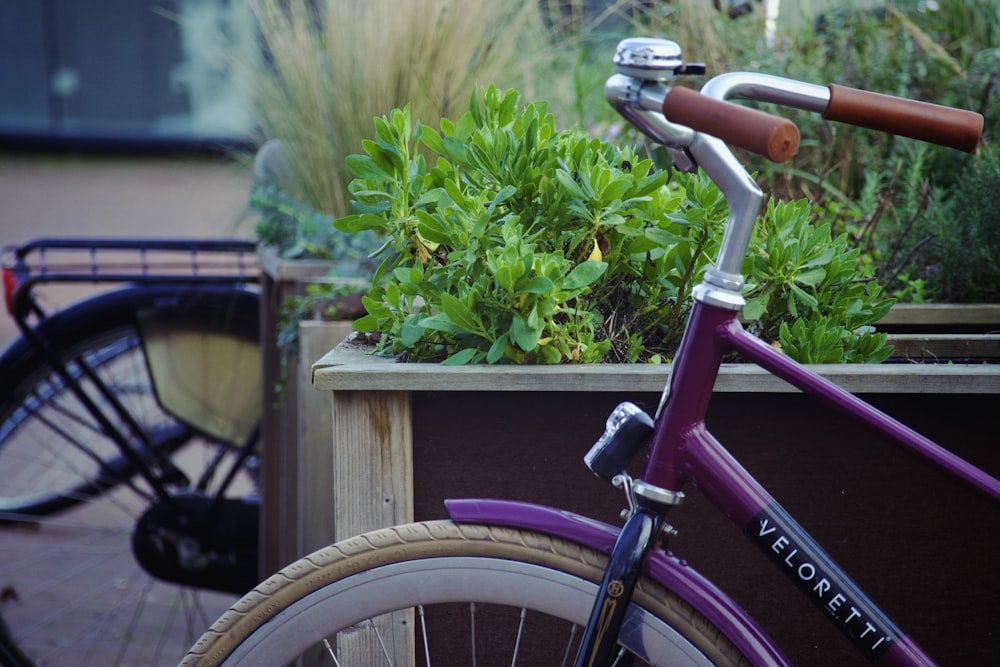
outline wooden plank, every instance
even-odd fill
[[[410,393],[406,391],[334,391],[332,397],[333,475],[331,481],[334,491],[334,534],[338,541],[364,532],[413,520],[412,426]]]
[[[346,341],[313,364],[313,382],[317,388],[334,390],[409,391],[545,391],[550,390],[660,392],[670,372],[670,365],[624,364],[566,365],[550,366],[476,365],[455,367],[436,364],[398,363],[393,359],[373,356],[368,349]],[[808,366],[811,370],[854,393],[1000,393],[1000,364],[830,364]],[[714,390],[720,392],[783,392],[796,390],[752,364],[723,364]]]
[[[261,443],[261,487],[262,501],[260,521],[259,556],[259,569],[262,580],[283,566],[283,558],[279,551],[280,539],[276,538],[278,529],[282,522],[281,505],[277,500],[281,495],[281,476],[282,465],[280,443],[280,419],[275,404],[276,398],[274,388],[280,374],[280,367],[277,350],[276,310],[267,305],[277,299],[278,285],[266,272],[261,274],[260,340],[262,364]]]
[[[413,521],[412,419],[410,393],[403,391],[374,392],[370,391],[336,391],[332,394],[333,452],[333,473],[331,481],[334,537],[339,541],[375,529]],[[337,636],[337,651],[342,664],[367,665],[383,664],[381,642],[394,658],[393,664],[412,664],[414,641],[411,612],[397,612],[378,621],[380,639],[376,639],[370,626],[360,626]]]
[[[302,321],[300,325],[300,334],[298,374],[298,413],[296,442],[282,445],[297,449],[298,487],[286,491],[294,494],[296,535],[294,543],[288,546],[295,551],[296,558],[306,555],[333,542],[335,537],[333,529],[334,521],[333,511],[334,503],[332,433],[332,416],[329,393],[312,389],[311,362],[343,341],[351,332],[351,323],[345,322]]]
[[[914,325],[1000,325],[1000,304],[897,304],[876,324],[896,326],[909,324]]]
[[[350,277],[359,275],[358,261],[340,260],[301,259],[289,260],[282,258],[274,248],[269,246],[261,246],[258,251],[258,261],[261,271],[276,281],[287,283],[328,283],[365,285],[367,281],[359,277]],[[330,275],[335,270],[348,275]]]
[[[897,334],[888,336],[888,341],[894,348],[893,357],[919,361],[941,359],[1000,359],[1000,334],[962,335],[940,334]]]
[[[262,273],[277,282],[322,282],[322,278],[330,273],[332,262],[325,260],[288,260],[281,257],[275,248],[268,246],[260,246],[258,250],[258,261]]]
[[[300,358],[277,345],[277,313],[290,296],[303,294],[309,283],[328,282],[350,282],[342,278],[327,278],[336,264],[325,260],[284,260],[273,247],[262,246],[258,251],[258,262],[261,272],[261,324],[260,337],[263,371],[263,399],[261,417],[261,448],[262,464],[261,483],[262,505],[260,524],[260,570],[262,577],[267,576],[299,557],[302,547],[299,515],[300,461],[300,385],[295,379]],[[311,380],[309,367],[314,358],[305,358],[305,368],[302,372],[306,387]],[[328,349],[319,347],[315,353],[317,358]],[[285,389],[280,393],[275,389],[280,382]],[[324,414],[329,411],[325,400],[322,409]]]

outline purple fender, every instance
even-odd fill
[[[722,591],[684,562],[661,551],[653,551],[647,559],[644,568],[644,573],[679,596],[711,622],[755,665],[772,667],[791,664],[774,643],[747,613]],[[475,523],[527,529],[563,538],[605,553],[610,553],[620,531],[609,525],[577,514],[548,507],[516,501],[483,499],[453,499],[444,501],[451,518],[455,523]]]

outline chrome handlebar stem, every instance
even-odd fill
[[[671,122],[662,115],[663,101],[670,89],[669,82],[684,70],[678,46],[673,42],[643,38],[625,40],[619,44],[615,57],[617,73],[608,79],[604,89],[607,100],[623,117],[654,141],[668,148],[676,168],[690,172],[700,166],[720,189],[729,204],[729,219],[715,266],[707,271],[703,283],[695,289],[695,298],[710,304],[734,310],[742,309],[742,267],[757,216],[763,201],[763,193],[725,143],[714,137]],[[739,98],[768,102],[816,112],[824,112],[831,96],[828,88],[765,74],[739,72],[719,75],[708,81],[701,89],[702,94],[720,100]]]

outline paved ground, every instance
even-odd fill
[[[251,176],[250,167],[223,161],[193,158],[174,158],[11,155],[0,153],[0,246],[21,243],[42,236],[253,236],[252,224],[247,220],[245,207]],[[0,314],[0,348],[6,346],[16,333],[5,312]]]

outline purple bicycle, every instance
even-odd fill
[[[743,304],[741,267],[764,195],[726,146],[727,142],[780,161],[789,158],[798,146],[798,129],[789,121],[727,102],[727,98],[751,99],[821,113],[826,118],[972,151],[980,141],[983,119],[977,114],[836,86],[824,87],[756,73],[730,73],[713,78],[698,93],[672,85],[676,78],[700,69],[683,63],[677,44],[656,39],[630,39],[620,43],[605,94],[621,115],[670,152],[678,169],[703,169],[726,195],[730,209],[729,225],[716,262],[696,291],[695,304],[655,416],[630,403],[620,404],[608,418],[605,432],[584,458],[592,472],[625,491],[629,508],[622,528],[556,509],[514,501],[474,499],[447,501],[450,520],[391,527],[335,544],[292,564],[257,587],[214,624],[185,658],[183,665],[287,664],[297,658],[334,665],[466,664],[595,665],[784,665],[790,662],[763,629],[723,591],[665,549],[672,532],[667,515],[683,501],[685,486],[695,484],[853,644],[862,657],[882,665],[929,665],[935,663],[828,554],[706,428],[705,418],[722,359],[734,352],[995,502],[1000,501],[1000,481],[802,366],[744,330],[737,317]],[[493,633],[499,625],[518,627],[509,647],[498,649]],[[434,621],[465,637],[450,643],[438,643]],[[634,457],[648,444],[647,458],[635,478],[625,473]],[[526,656],[528,643],[542,654]],[[477,659],[475,646],[488,647]]]

